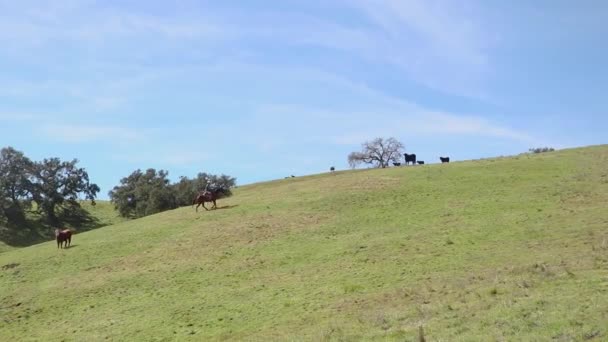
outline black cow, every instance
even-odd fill
[[[439,157],[442,163],[449,163],[450,159],[449,157]]]
[[[410,161],[412,164],[416,164],[416,154],[408,154],[406,153],[404,154],[405,158],[405,163],[407,166]]]
[[[399,162],[393,162],[393,165],[395,166],[399,166],[402,164]]]
[[[416,162],[420,165],[424,165],[426,163],[423,161],[418,161]]]

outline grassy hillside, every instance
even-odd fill
[[[4,242],[0,241],[0,253],[1,253],[12,250],[16,247],[13,247],[9,245]]]
[[[34,212],[27,213],[27,222],[17,226],[5,227],[0,222],[0,253],[8,251],[19,247],[28,246],[45,241],[49,240],[53,237],[52,229],[48,224],[44,222],[44,219]],[[64,217],[65,226],[80,232],[89,230],[125,221],[118,213],[109,201],[97,201],[94,206],[88,201],[83,201],[80,203],[83,210],[75,213],[71,212],[69,217]]]
[[[142,340],[385,340],[414,341],[422,325],[428,341],[555,341],[608,340],[608,145],[534,155],[435,165],[334,173],[276,181],[238,188],[232,198],[218,202],[222,210],[197,212],[188,207],[75,235],[71,249],[60,250],[51,242],[0,254],[0,340]]]

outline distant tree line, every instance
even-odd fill
[[[63,161],[58,158],[46,158],[41,161],[32,161],[22,152],[10,147],[5,147],[0,150],[0,220],[16,223],[24,222],[26,210],[35,210],[42,214],[52,226],[59,223],[58,211],[80,206],[77,199],[82,198],[93,202],[100,189],[96,184],[90,182],[88,174],[85,169],[77,166],[79,160]]]
[[[555,151],[555,149],[551,147],[539,147],[535,148],[531,148],[530,147],[529,152],[534,153],[540,153],[551,152]]]
[[[194,198],[198,192],[206,189],[211,191],[222,190],[222,196],[226,197],[232,194],[230,190],[236,185],[236,178],[225,175],[215,175],[204,173],[200,173],[193,179],[183,176],[175,183],[171,183],[168,177],[168,171],[150,168],[145,171],[137,170],[133,172],[128,176],[121,179],[120,185],[114,187],[109,193],[109,197],[121,216],[131,218],[137,218],[188,205],[192,205]]]

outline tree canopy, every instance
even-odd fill
[[[121,179],[119,186],[115,186],[109,193],[111,200],[115,205],[121,216],[128,217],[141,217],[166,210],[175,208],[176,206],[174,194],[170,186],[170,182],[167,171],[163,170],[156,171],[153,167],[143,172],[139,169],[133,172],[128,176]]]
[[[5,217],[10,221],[21,221],[24,217],[24,208],[29,207],[31,202],[30,191],[32,190],[31,173],[34,163],[22,153],[11,147],[7,147],[0,150],[0,215]]]
[[[51,224],[59,224],[56,212],[58,207],[79,206],[77,200],[82,194],[86,200],[94,201],[100,189],[96,184],[90,182],[86,169],[77,167],[78,160],[62,161],[58,158],[49,158],[39,162],[35,162],[26,157],[23,152],[18,151],[11,147],[5,147],[0,152],[0,214],[10,221],[15,221],[24,217],[24,210],[30,208],[32,202],[37,203],[36,209],[44,214]]]

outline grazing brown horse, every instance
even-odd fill
[[[68,229],[62,229],[64,230],[56,229],[55,230],[55,234],[58,248],[66,248],[70,246],[71,245],[71,241],[72,231]]]
[[[217,209],[217,206],[216,201],[218,198],[219,193],[206,190],[203,191],[198,193],[196,197],[194,198],[192,207],[195,203],[196,205],[197,203],[196,210],[198,213],[198,208],[201,204],[208,212],[209,209],[205,206],[204,202],[212,202],[213,204],[212,209]]]

